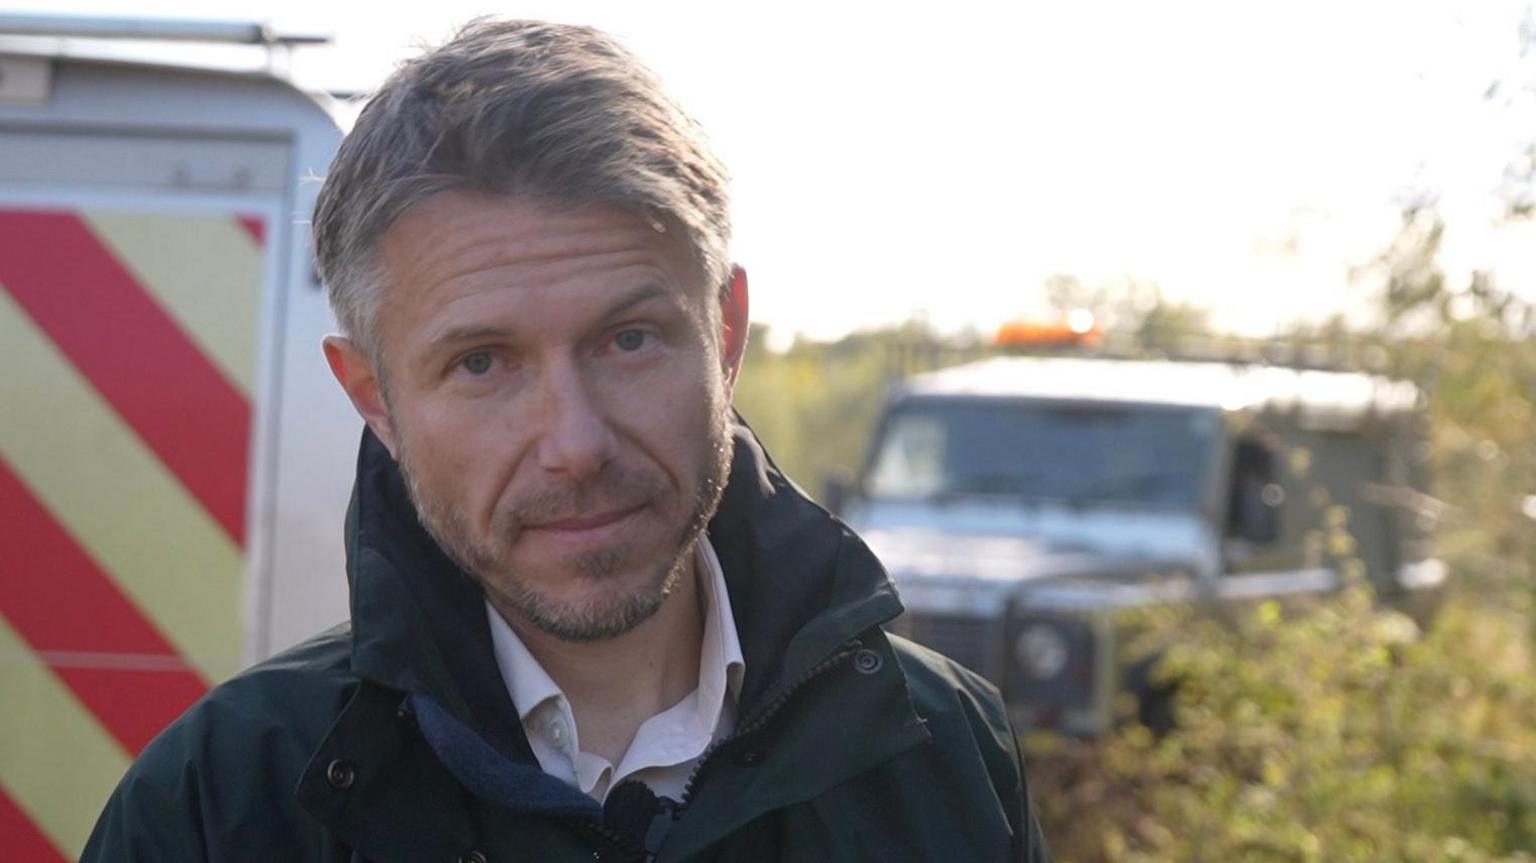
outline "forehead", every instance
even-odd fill
[[[690,299],[703,296],[701,275],[683,235],[663,220],[645,218],[630,209],[604,204],[558,204],[532,197],[453,190],[435,194],[412,207],[386,230],[377,247],[377,261],[384,281],[380,312],[380,337],[385,336],[387,318],[397,325],[429,318],[446,305],[510,287],[533,293],[601,284],[604,279],[652,272]]]
[[[662,218],[645,218],[636,210],[606,203],[566,204],[524,195],[509,195],[463,190],[449,190],[430,195],[393,222],[378,241],[378,261],[392,276],[405,277],[443,269],[455,271],[478,267],[558,264],[566,260],[640,249],[665,257],[670,266],[691,265],[694,259],[681,233]]]

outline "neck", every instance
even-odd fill
[[[492,596],[491,602],[571,703],[582,750],[603,757],[617,766],[641,723],[679,702],[697,687],[703,628],[698,574],[692,553],[684,558],[685,568],[676,586],[654,615],[624,634],[611,639],[589,642],[564,641],[531,625],[521,615]]]

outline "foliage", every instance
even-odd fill
[[[1264,603],[1218,617],[1198,608],[1150,608],[1136,627],[1146,633],[1178,633],[1162,670],[1177,682],[1178,727],[1159,739],[1129,721],[1102,740],[1078,741],[1041,734],[1027,736],[1033,797],[1061,863],[1211,861],[1447,861],[1531,863],[1536,856],[1536,529],[1536,448],[1529,445],[1536,413],[1536,312],[1482,273],[1465,285],[1451,285],[1435,263],[1443,228],[1433,211],[1409,211],[1399,240],[1363,273],[1380,287],[1381,324],[1365,333],[1333,321],[1264,348],[1301,361],[1326,355],[1418,382],[1428,396],[1430,454],[1440,515],[1436,553],[1452,571],[1454,590],[1427,633],[1356,583],[1337,596],[1298,607]],[[913,372],[983,356],[983,345],[948,343],[917,325],[823,344],[801,343],[782,355],[755,350],[736,400],[792,476],[813,477],[856,469],[887,385]],[[1155,290],[1121,301],[1058,276],[1052,299],[1070,305],[1090,300],[1117,316],[1122,348],[1145,355],[1164,352],[1205,328],[1199,311],[1167,304]]]
[[[1181,637],[1163,672],[1182,681],[1178,696],[1179,728],[1159,740],[1134,724],[1101,741],[1086,742],[1034,737],[1031,779],[1040,813],[1060,861],[1532,861],[1536,840],[1536,695],[1531,648],[1521,615],[1459,596],[1444,609],[1432,630],[1421,638],[1411,618],[1376,604],[1367,588],[1357,587],[1312,607],[1286,609],[1267,601],[1226,622],[1185,609],[1162,609],[1164,626],[1178,627]]]
[[[1417,381],[1428,395],[1430,452],[1441,515],[1436,550],[1456,579],[1450,600],[1427,634],[1360,585],[1310,607],[1289,610],[1268,602],[1225,621],[1188,609],[1155,609],[1143,630],[1180,633],[1163,671],[1178,681],[1178,728],[1160,740],[1130,724],[1104,740],[1089,743],[1033,738],[1036,795],[1062,861],[1536,861],[1536,666],[1532,609],[1536,588],[1536,497],[1536,453],[1528,439],[1536,423],[1536,313],[1484,272],[1465,285],[1450,285],[1436,262],[1444,227],[1435,213],[1421,208],[1408,211],[1399,239],[1369,268],[1379,287],[1380,327],[1355,333],[1338,321],[1294,335],[1293,355],[1369,356],[1382,371]]]
[[[1189,303],[1171,300],[1165,296],[1159,285],[1125,279],[1089,286],[1069,274],[1056,274],[1047,278],[1043,287],[1049,305],[1061,315],[1080,308],[1091,312],[1101,327],[1124,335],[1122,347],[1140,353],[1160,353],[1181,345],[1189,336],[1206,334],[1210,332],[1209,311]]]
[[[766,350],[767,329],[755,325],[749,339],[749,353],[735,395],[735,406],[769,448],[770,455],[786,474],[819,495],[821,482],[830,476],[848,477],[856,473],[888,387],[910,374],[951,365],[981,356],[985,349],[973,341],[955,342],[938,338],[921,324],[911,323],[898,328],[855,334],[831,344],[801,341],[782,354]]]
[[[1493,274],[1475,273],[1467,285],[1449,287],[1435,262],[1443,226],[1435,212],[1419,209],[1407,213],[1403,235],[1377,262],[1383,273],[1384,345],[1396,374],[1419,381],[1427,392],[1431,416],[1431,446],[1439,495],[1451,503],[1439,533],[1441,553],[1455,564],[1458,574],[1472,586],[1529,610],[1536,593],[1536,545],[1531,502],[1536,502],[1536,451],[1529,440],[1536,418],[1536,307],[1497,285]]]

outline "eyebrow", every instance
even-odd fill
[[[428,353],[436,353],[448,347],[465,342],[501,340],[511,336],[511,331],[502,327],[479,325],[469,325],[450,328],[432,339],[428,346]]]
[[[653,299],[670,295],[672,292],[658,282],[645,282],[617,298],[605,308],[598,319],[605,320],[615,317],[633,307]]]
[[[509,340],[515,334],[506,327],[472,324],[449,328],[431,339],[428,346],[428,353],[437,353],[451,346],[467,342]],[[674,292],[657,282],[645,282],[619,296],[605,307],[596,318],[601,321],[607,321],[634,307],[654,299],[668,296]]]

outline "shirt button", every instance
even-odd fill
[[[551,739],[558,745],[564,743],[565,737],[565,731],[564,724],[558,720],[550,724],[548,731]]]

